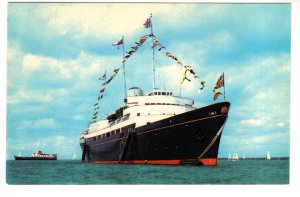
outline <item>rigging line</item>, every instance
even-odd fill
[[[124,82],[124,102],[126,105],[127,101],[127,97],[126,93],[127,89],[126,84],[126,74],[125,67],[125,63],[126,62],[122,61],[123,62],[122,65],[123,63],[123,68]],[[123,51],[123,55],[122,59],[123,61],[124,59],[125,53],[124,44],[125,46],[124,38],[124,34],[122,37],[123,42],[122,47]]]

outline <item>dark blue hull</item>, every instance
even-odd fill
[[[217,165],[217,160],[220,140],[222,131],[227,118],[230,105],[229,101],[215,104],[197,109],[168,118],[137,128],[133,125],[121,129],[121,132],[112,132],[110,136],[100,138],[94,138],[81,144],[84,153],[83,158],[95,163],[127,163],[150,164],[185,164],[208,165]]]

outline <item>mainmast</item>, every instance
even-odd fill
[[[156,88],[155,77],[155,48],[153,44],[152,47],[152,60],[153,76],[153,90],[157,89]],[[150,25],[151,31],[150,36],[152,37],[152,41],[154,37],[153,31],[152,14],[151,12],[150,19]]]

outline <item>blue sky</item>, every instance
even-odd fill
[[[151,12],[153,15],[154,33],[167,50],[178,57],[181,61],[192,66],[198,75],[206,81],[206,87],[199,93],[199,83],[195,81],[184,83],[182,95],[195,99],[197,107],[213,103],[213,87],[221,73],[225,72],[226,97],[231,103],[229,118],[223,133],[219,153],[222,158],[236,152],[241,155],[262,157],[269,150],[272,157],[289,155],[290,119],[290,96],[291,12],[291,4],[137,4],[109,4],[33,3],[10,3],[8,7],[7,76],[7,158],[12,160],[14,153],[30,154],[40,149],[46,152],[56,152],[61,159],[70,159],[75,151],[79,157],[81,153],[79,145],[80,132],[85,129],[92,116],[94,104],[97,100],[97,94],[101,87],[98,78],[107,70],[108,75],[112,74],[113,69],[121,65],[121,51],[110,45],[125,35],[125,49],[128,50],[141,36],[150,33],[142,25]],[[150,41],[147,41],[126,63],[128,87],[139,86],[147,93],[152,89],[151,57]],[[177,95],[182,74],[178,65],[172,60],[157,52],[157,83],[159,88],[172,90]],[[106,111],[111,112],[122,104],[123,94],[122,74],[120,72],[107,88],[108,105]],[[221,96],[218,101],[222,101]]]

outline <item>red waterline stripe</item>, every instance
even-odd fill
[[[121,161],[121,162],[114,160],[98,160],[96,161],[90,161],[91,163],[100,164],[116,164],[120,163],[129,164],[144,164],[161,165],[179,165],[181,160],[135,160]],[[203,163],[204,166],[213,166],[217,165],[217,158],[207,158],[203,159],[199,159],[199,161]]]

